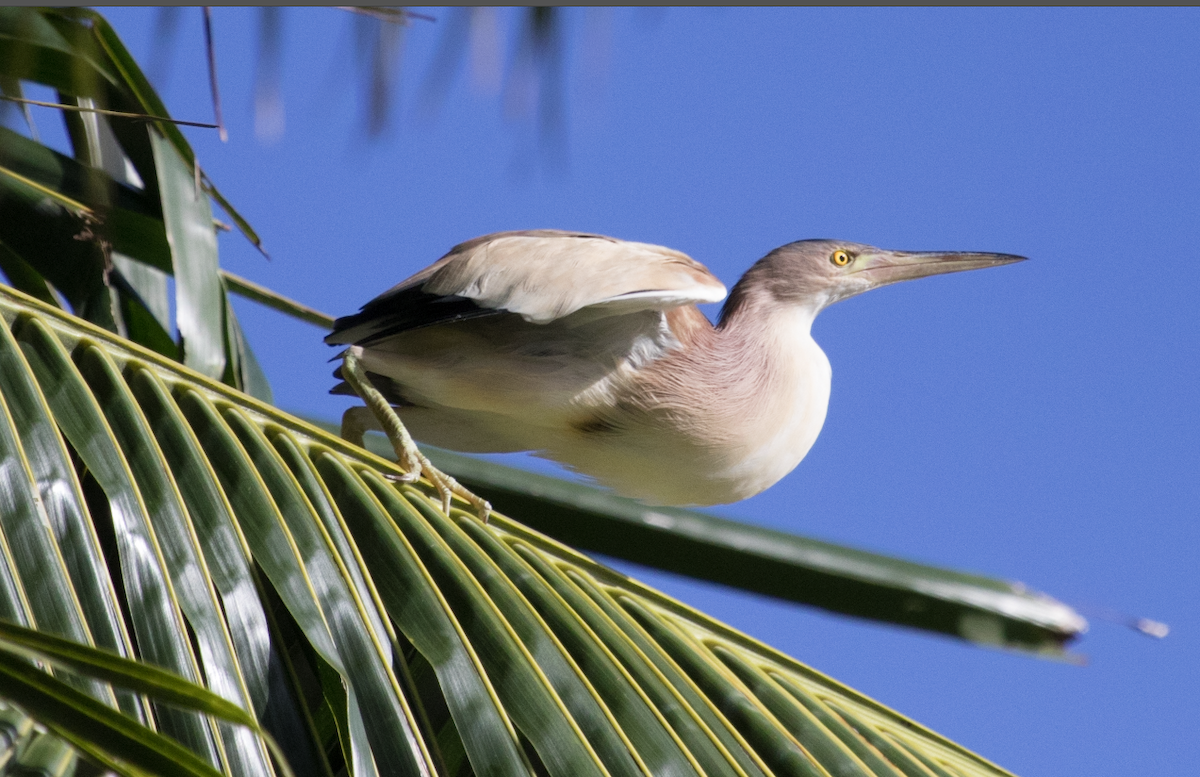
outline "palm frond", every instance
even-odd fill
[[[533,473],[423,444],[422,449],[432,462],[503,511],[520,516],[522,523],[574,548],[592,551],[652,568],[816,607],[832,612],[942,634],[984,646],[1019,651],[1051,659],[1074,660],[1064,649],[1088,629],[1087,620],[1070,606],[1019,583],[909,561],[690,510],[668,507],[650,507],[591,486]],[[383,434],[367,433],[363,445],[384,459],[395,455]],[[333,434],[339,425],[317,419],[305,419]],[[281,307],[285,302],[268,300],[265,304]]]
[[[1007,773],[851,689],[502,515],[485,524],[458,508],[444,516],[427,487],[398,484],[392,464],[144,348],[14,291],[0,289],[0,388],[7,503],[0,528],[0,603],[6,620],[155,665],[212,690],[275,736],[298,774],[472,774],[999,775]],[[272,774],[272,759],[253,730],[151,697],[75,664],[53,670],[75,694],[169,736],[210,767],[229,775]],[[147,773],[108,749],[114,742],[83,724],[78,731],[55,722],[51,730],[96,763],[128,775]],[[34,569],[19,560],[27,546],[57,561]],[[37,718],[28,698],[18,706]]]
[[[934,632],[982,645],[1024,651],[1051,658],[1064,658],[1064,647],[1087,630],[1087,621],[1071,607],[1023,584],[908,561],[690,510],[668,507],[651,507],[583,484],[573,483],[426,446],[425,451],[434,463],[501,508],[521,517],[521,522],[573,547],[628,560],[645,566],[821,608],[829,611]],[[391,448],[382,435],[371,434],[365,444],[386,457]]]

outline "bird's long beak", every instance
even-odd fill
[[[998,266],[1023,261],[1027,258],[1010,254],[965,252],[906,252],[881,250],[858,258],[862,268],[853,273],[866,278],[873,288],[894,283],[928,276]]]

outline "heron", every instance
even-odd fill
[[[349,409],[343,419],[343,436],[360,444],[366,428],[385,430],[410,481],[424,473],[441,494],[445,510],[456,493],[486,519],[491,506],[430,465],[413,440],[467,453],[527,452],[559,462],[622,495],[656,505],[705,506],[735,502],[762,492],[792,471],[811,449],[825,421],[831,386],[831,363],[810,334],[814,318],[830,304],[899,281],[1014,263],[1026,257],[999,253],[888,250],[841,240],[799,240],[771,251],[749,268],[727,296],[726,287],[697,260],[670,248],[598,235],[554,230],[497,232],[458,244],[439,260],[371,300],[358,313],[337,319],[326,343],[346,346],[333,393],[358,394],[367,404]],[[724,301],[715,326],[696,305]]]

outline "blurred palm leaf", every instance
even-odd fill
[[[271,394],[229,304],[220,273],[210,197],[216,200],[252,244],[261,245],[256,233],[205,177],[188,142],[172,122],[162,102],[110,26],[98,13],[81,9],[0,8],[0,76],[6,83],[35,82],[56,89],[60,104],[75,109],[61,111],[74,154],[69,158],[15,132],[0,127],[0,268],[13,285],[49,303],[62,299],[75,314],[268,401]],[[95,109],[166,119],[158,121],[97,113]],[[169,277],[174,277],[174,323],[170,316]]]
[[[393,482],[394,465],[143,348],[17,292],[0,289],[0,457],[6,502],[0,510],[0,612],[7,621],[151,664],[208,687],[275,736],[298,774],[483,774],[998,775],[1006,772],[826,677],[501,515],[485,526],[461,510],[443,515],[427,490]],[[272,773],[271,759],[251,729],[144,696],[81,663],[59,663],[54,672],[81,711],[84,698],[169,736],[210,767],[231,775]],[[40,749],[61,757],[66,740],[90,759],[122,773],[141,773],[98,728],[68,716],[44,721],[54,734]],[[17,714],[17,735],[32,736]]]

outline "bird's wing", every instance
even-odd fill
[[[406,330],[501,313],[515,314],[534,324],[545,324],[587,308],[614,314],[650,309],[665,310],[690,304],[721,301],[726,296],[725,286],[702,265],[682,253],[667,248],[595,235],[548,230],[493,233],[458,245],[445,256],[368,303],[357,315],[338,319],[326,342],[333,344],[367,344]]]

